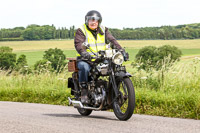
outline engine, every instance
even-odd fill
[[[107,81],[103,80],[99,80],[95,82],[95,81],[90,82],[88,86],[89,94],[89,96],[91,100],[91,104],[96,107],[98,107],[105,99],[106,95]]]

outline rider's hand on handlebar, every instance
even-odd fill
[[[130,54],[126,53],[125,49],[122,49],[120,50],[124,58],[124,62],[125,61],[129,60],[129,55]]]
[[[91,60],[89,59],[91,59],[91,55],[87,52],[86,53],[85,51],[81,53],[81,56],[85,59]]]

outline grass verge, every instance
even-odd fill
[[[136,93],[136,104],[135,113],[155,115],[173,117],[185,118],[200,119],[200,58],[195,58],[197,59],[183,61],[178,63],[171,67],[167,70],[153,71],[153,69],[151,73],[147,73],[144,71],[139,71],[135,68],[127,67],[128,71],[134,76],[131,78],[135,87]],[[0,100],[3,101],[29,102],[38,103],[54,104],[61,105],[68,105],[68,101],[67,97],[70,96],[70,89],[67,88],[67,78],[71,76],[71,73],[65,72],[58,74],[52,73],[47,71],[44,73],[23,75],[16,73],[9,73],[9,71],[0,71]]]

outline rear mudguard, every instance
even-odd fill
[[[68,88],[71,88],[71,95],[74,95],[74,86],[73,79],[72,78],[68,78]]]

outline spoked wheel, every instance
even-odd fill
[[[85,109],[79,108],[77,108],[78,111],[81,115],[86,116],[90,115],[92,112],[92,110]]]
[[[119,80],[120,79],[116,80],[116,81],[119,92],[118,97],[113,103],[113,109],[116,116],[119,120],[124,120],[124,121],[129,119],[132,115],[135,107],[135,93],[133,85],[130,79],[128,78],[123,78],[125,79]],[[114,94],[113,92],[113,98],[115,98]]]

